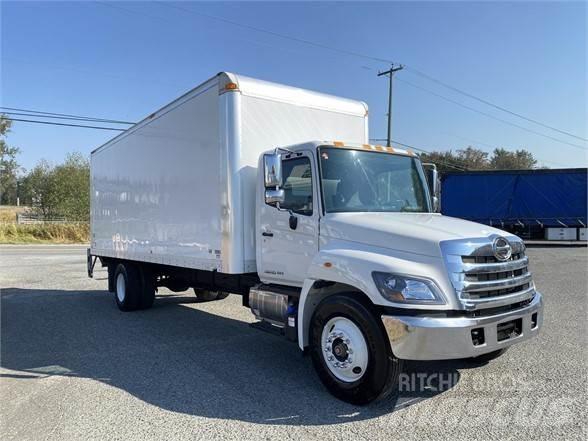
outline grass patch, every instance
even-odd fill
[[[4,223],[0,225],[0,244],[13,244],[56,243],[63,244],[88,243],[90,239],[90,234],[89,223],[24,224]]]
[[[16,222],[16,216],[18,213],[22,213],[26,211],[28,207],[18,206],[20,207],[14,206],[2,205],[0,208],[0,222]]]

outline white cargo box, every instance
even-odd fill
[[[91,156],[91,251],[93,255],[118,258],[230,273],[255,272],[255,192],[258,158],[261,152],[277,147],[317,140],[337,140],[362,143],[368,143],[367,110],[365,103],[253,79],[228,73],[221,73],[159,110],[94,151]]]
[[[572,240],[576,240],[576,228],[565,228],[546,228],[545,233],[545,238],[548,240],[565,240],[567,241]]]
[[[586,235],[587,229],[588,228],[578,228],[578,239],[584,241],[588,240]]]

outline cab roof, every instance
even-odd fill
[[[404,149],[379,145],[366,144],[329,140],[318,141],[320,140],[315,140],[310,142],[287,146],[276,146],[288,150],[297,151],[307,149],[314,149],[322,146],[325,147],[331,147],[343,149],[368,151],[408,156],[418,157],[411,149]]]

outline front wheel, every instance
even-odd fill
[[[317,307],[312,319],[311,328],[311,352],[313,363],[319,377],[327,389],[336,397],[352,404],[361,405],[384,398],[392,392],[397,384],[402,362],[394,356],[378,316],[374,314],[366,303],[355,298],[351,294],[332,296],[322,301]]]

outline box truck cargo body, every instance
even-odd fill
[[[507,348],[538,335],[543,316],[542,296],[535,288],[523,242],[517,236],[498,229],[438,214],[439,182],[435,168],[422,163],[412,151],[368,143],[367,106],[361,102],[226,73],[221,73],[153,114],[91,153],[91,247],[88,251],[88,273],[91,278],[97,259],[108,270],[108,288],[122,312],[152,307],[158,287],[178,292],[192,288],[199,301],[221,300],[230,293],[242,296],[242,302],[259,320],[254,326],[277,332],[310,356],[321,381],[337,398],[360,405],[389,396],[397,386],[403,360],[437,360],[467,358],[485,362],[501,355]]]
[[[229,274],[255,272],[255,203],[254,199],[258,157],[265,150],[315,139],[343,139],[359,143],[368,143],[367,107],[364,103],[235,75],[223,73],[194,89],[96,150],[91,155],[92,253],[99,255],[199,269],[214,270]]]

